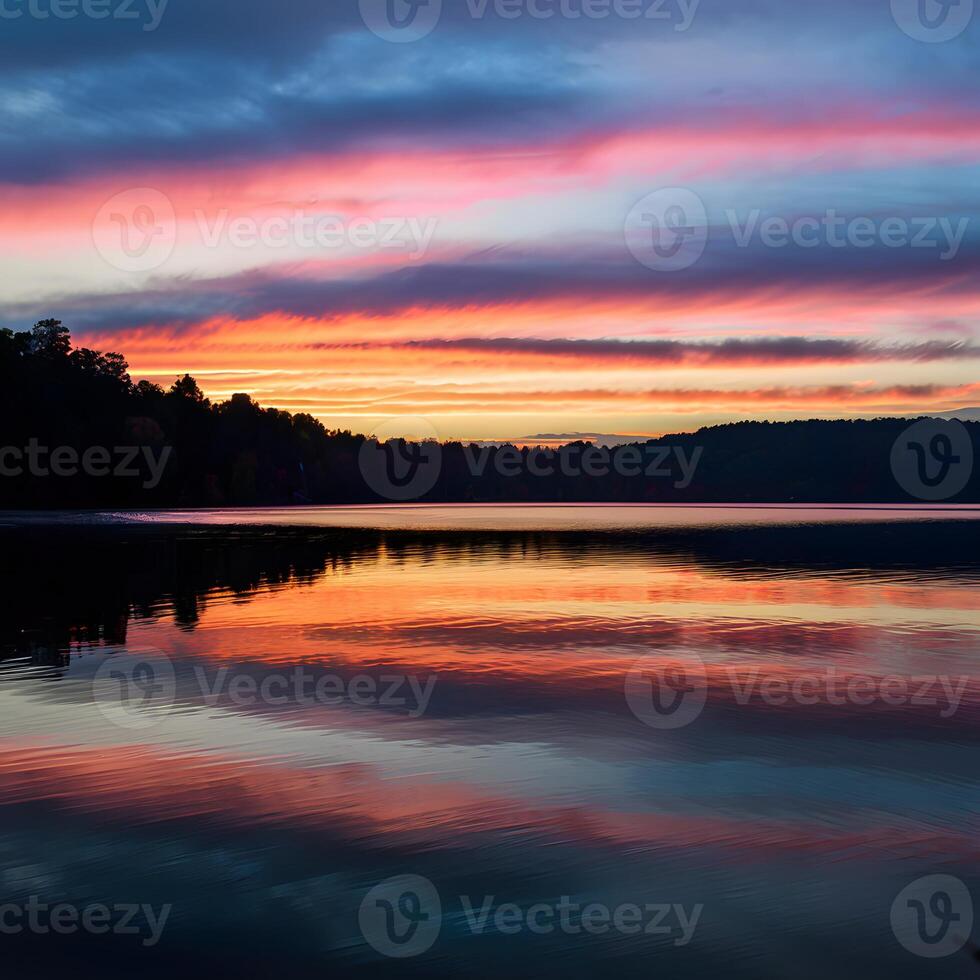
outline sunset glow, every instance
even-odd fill
[[[976,406],[980,313],[980,230],[976,225],[980,113],[966,58],[946,57],[936,72],[934,46],[913,41],[882,5],[838,2],[771,15],[764,0],[738,6],[703,0],[690,24],[597,19],[585,31],[562,19],[476,17],[466,5],[448,6],[434,32],[410,44],[392,44],[367,28],[355,4],[301,5],[279,21],[257,4],[234,12],[235,30],[212,38],[206,51],[175,10],[131,44],[73,49],[57,81],[19,62],[38,25],[25,24],[5,69],[13,83],[0,105],[4,152],[0,170],[0,318],[17,330],[46,315],[64,319],[79,344],[125,353],[134,375],[165,386],[189,371],[214,400],[245,390],[263,404],[314,415],[328,426],[367,432],[391,417],[424,416],[442,438],[523,439],[546,433],[658,434],[744,418],[852,417],[939,412]],[[691,191],[704,206],[705,249],[696,262],[678,272],[651,269],[629,237],[631,208],[665,187]],[[844,63],[862,80],[858,92],[835,80]],[[149,234],[145,255],[125,251]]]

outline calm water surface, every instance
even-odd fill
[[[393,508],[118,515],[0,515],[6,612],[0,632],[0,902],[172,906],[158,941],[148,948],[144,935],[4,935],[0,940],[13,971],[84,976],[211,974],[265,977],[355,975],[484,976],[847,977],[980,977],[968,950],[936,960],[914,956],[894,937],[890,910],[899,891],[925,874],[953,874],[980,901],[978,822],[980,512],[859,508]],[[370,889],[406,874],[432,884],[419,907]],[[382,930],[391,924],[403,954],[385,957]]]
[[[973,505],[935,505],[927,508],[898,504],[817,506],[808,504],[772,505],[601,504],[473,505],[461,504],[449,505],[391,504],[387,505],[301,506],[282,508],[194,509],[106,512],[0,512],[0,524],[30,524],[115,525],[284,526],[359,528],[399,531],[405,530],[580,531],[622,530],[630,532],[668,528],[801,524],[856,523],[937,520],[980,520],[980,507]]]

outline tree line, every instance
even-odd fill
[[[191,375],[180,377],[167,389],[144,380],[133,382],[124,356],[73,346],[68,327],[50,318],[21,333],[0,329],[0,506],[5,508],[186,507],[372,503],[389,499],[361,469],[365,435],[329,429],[311,415],[261,407],[245,392],[220,402],[209,401]],[[442,443],[438,470],[421,500],[434,502],[905,502],[913,498],[896,482],[889,463],[892,446],[912,420],[885,418],[872,420],[737,422],[635,444],[631,467],[582,467],[589,443],[572,443],[564,450],[575,465],[566,466],[554,454],[549,468],[530,447]],[[50,462],[56,447],[67,447],[62,459],[96,459],[91,447],[139,448],[128,475],[94,474],[83,467],[67,475],[52,475]],[[688,465],[669,473],[653,467],[663,450]],[[954,502],[979,502],[980,486],[975,475]],[[31,446],[47,449],[44,474],[27,453]],[[980,461],[980,423],[966,423]],[[157,482],[151,481],[153,460],[163,461]]]

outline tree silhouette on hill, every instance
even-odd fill
[[[67,476],[12,471],[11,456],[0,455],[0,508],[150,507],[368,503],[383,501],[358,465],[366,436],[328,429],[311,415],[261,407],[246,393],[235,394],[227,401],[211,403],[192,376],[185,374],[166,389],[144,380],[134,383],[123,355],[73,347],[68,329],[57,319],[45,319],[26,332],[0,331],[0,453],[34,445],[81,456],[94,447],[140,449],[129,474],[95,475],[84,470]],[[891,447],[912,421],[906,418],[862,420],[729,423],[637,444],[636,452],[655,459],[657,446],[670,448],[699,463],[686,484],[645,473],[589,475],[587,471],[536,474],[530,447],[442,444],[439,472],[422,499],[427,502],[907,502],[912,499],[897,483],[890,468]],[[952,502],[980,502],[980,480],[975,474]],[[980,423],[965,423],[972,439],[975,458],[980,462]],[[146,479],[149,459],[165,460],[156,483]],[[569,451],[585,453],[588,443],[570,443]]]

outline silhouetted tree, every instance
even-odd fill
[[[360,473],[359,455],[366,438],[346,431],[329,431],[313,416],[263,408],[244,392],[213,405],[189,373],[179,378],[166,390],[146,380],[133,384],[123,355],[72,347],[69,332],[59,320],[40,320],[29,333],[0,329],[0,447],[25,447],[33,440],[47,448],[70,447],[80,456],[92,447],[135,446],[168,456],[162,479],[150,489],[137,477],[106,478],[83,473],[68,479],[34,474],[0,475],[0,507],[123,507],[376,502],[380,499]],[[425,501],[494,502],[662,502],[896,502],[909,500],[894,480],[889,463],[892,444],[911,422],[907,418],[845,421],[739,422],[666,437],[656,443],[683,451],[689,461],[700,452],[693,478],[686,486],[657,475],[589,474],[585,471],[532,475],[528,447],[443,445],[441,469]],[[954,502],[980,502],[980,466],[969,484]],[[976,457],[980,459],[980,423],[968,423]],[[641,443],[635,448],[649,460],[653,446]],[[571,444],[579,455],[590,448],[582,442]],[[515,453],[523,464],[510,476]]]
[[[71,348],[70,331],[57,319],[46,319],[37,322],[31,332],[30,350],[33,354],[51,357],[67,357]]]
[[[186,374],[174,382],[170,389],[170,394],[187,400],[204,404],[208,402],[203,393],[200,389],[196,380],[188,374]]]

